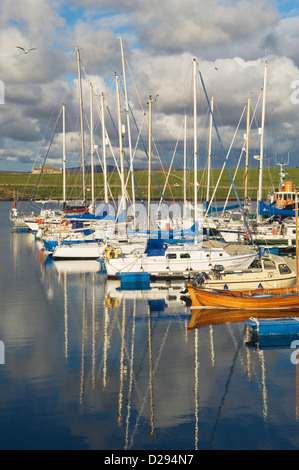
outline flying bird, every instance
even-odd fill
[[[36,50],[36,48],[31,48],[28,50],[24,49],[23,47],[17,46],[16,47],[18,48],[22,50],[24,50],[22,51],[26,54],[31,51],[34,50]]]

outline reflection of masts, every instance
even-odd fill
[[[198,450],[198,387],[199,389],[198,382],[198,371],[199,367],[198,352],[198,331],[196,328],[195,333],[194,345],[195,351],[195,366],[194,387],[195,407],[195,450]]]
[[[103,386],[105,390],[107,383],[107,354],[109,346],[109,342],[108,329],[109,322],[108,309],[106,305],[104,307],[104,335],[103,356]]]
[[[64,328],[65,346],[65,358],[69,357],[68,356],[68,304],[67,285],[67,273],[65,270],[64,277],[64,324],[65,330]]]
[[[96,338],[95,334],[96,330],[96,325],[95,304],[95,290],[96,276],[94,272],[93,274],[92,289],[92,388],[95,389],[96,380],[95,379],[96,358]]]
[[[151,325],[151,321],[150,308],[148,304],[148,335],[149,357],[149,377],[150,399],[150,403],[151,425],[151,436],[153,440],[154,438],[154,407],[153,386],[153,372],[152,351],[152,342]]]
[[[140,407],[139,413],[130,439],[130,443],[129,447],[133,446],[134,436],[137,430],[141,414],[142,414],[144,409],[147,398],[148,391],[150,387],[150,383],[149,386],[146,391],[144,397],[142,405]],[[162,341],[157,359],[154,367],[152,373],[152,377],[154,377],[154,375],[158,367],[163,348],[168,334],[171,323],[171,321],[169,321]],[[153,411],[153,406],[151,408]],[[153,423],[153,418],[152,421]]]
[[[225,391],[221,400],[221,402],[218,411],[217,416],[212,432],[209,444],[209,447],[212,448],[214,438],[216,431],[217,426],[221,416],[222,409],[224,405],[229,386],[233,373],[236,362],[239,352],[240,349],[243,343],[243,338],[245,333],[245,329],[244,329],[240,340],[235,353],[230,371],[225,387]]]
[[[265,376],[266,377],[265,371],[265,367],[264,352],[260,350],[259,351],[258,353],[261,360],[262,376],[263,404],[263,413],[264,419],[267,419],[268,415],[267,398],[267,392]]]
[[[248,347],[247,350],[247,364],[246,368],[247,372],[248,380],[251,381],[252,375],[251,364],[251,360],[250,351]],[[249,342],[250,338],[250,330],[251,329],[247,328],[247,337],[246,342]]]
[[[86,308],[86,279],[84,274],[83,293],[83,299],[82,320],[82,334],[81,355],[81,366],[80,387],[80,403],[84,402],[83,401],[84,390],[85,372],[85,353],[86,347],[87,329]]]
[[[210,340],[211,354],[211,358],[212,366],[216,365],[215,364],[215,356],[214,345],[213,330],[213,326],[211,325],[209,326]]]
[[[136,306],[136,300],[134,299],[133,309],[132,328],[131,350],[130,357],[130,371],[129,378],[130,376],[129,383],[128,400],[127,409],[126,428],[125,449],[126,450],[128,450],[128,443],[129,427],[131,408],[132,387],[133,383],[133,371],[134,353],[135,331]]]
[[[124,372],[124,363],[125,341],[125,336],[126,314],[126,303],[124,299],[123,303],[122,316],[121,341],[121,345],[120,364],[120,381],[119,402],[119,409],[118,424],[121,425],[122,417],[123,392]]]

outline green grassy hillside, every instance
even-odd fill
[[[31,198],[39,176],[23,173],[0,173],[0,200],[11,200],[15,197],[20,200],[26,200]],[[39,185],[35,194],[35,199],[62,199],[62,175],[43,175],[40,179]],[[164,196],[168,200],[183,200],[183,170],[170,172]],[[82,174],[68,174],[66,177],[67,199],[82,199]],[[265,168],[263,172],[263,198],[279,184],[279,167],[275,168]],[[152,198],[160,198],[159,186],[163,192],[167,176],[166,172],[159,171],[152,174]],[[135,192],[137,200],[140,192],[143,199],[147,199],[147,180],[148,176],[146,171],[139,171],[134,174],[137,188]],[[248,176],[248,196],[254,200],[257,196],[258,184],[258,169],[249,169]],[[231,184],[228,171],[224,169],[216,194],[216,199],[225,199]],[[111,195],[115,198],[121,194],[120,177],[115,173],[110,173],[108,178]],[[207,189],[207,172],[198,170],[198,179],[199,187],[198,194],[199,198],[205,198]],[[104,195],[103,174],[95,174],[95,194],[97,200],[102,200]],[[244,169],[240,169],[234,182],[241,200],[244,195]],[[187,198],[192,200],[194,192],[194,176],[193,171],[187,171]],[[288,168],[286,179],[291,181],[299,187],[299,168]],[[212,195],[221,170],[217,169],[211,171],[210,195]],[[90,199],[91,191],[91,174],[86,174],[87,196]],[[131,178],[128,178],[128,192],[131,196]],[[230,195],[231,200],[236,198],[233,189]],[[234,175],[233,168],[230,173]]]

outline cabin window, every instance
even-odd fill
[[[287,199],[287,195],[285,193],[284,198],[285,202]]]
[[[288,194],[288,200],[292,200],[292,194]]]
[[[264,263],[264,269],[267,270],[271,270],[275,269],[275,263],[271,260],[265,260]]]
[[[176,301],[177,300],[177,296],[173,295],[169,295],[168,297],[167,295],[167,300],[170,301]]]
[[[280,274],[287,274],[291,273],[291,270],[287,264],[283,263],[278,265]]]
[[[174,253],[170,253],[166,255],[166,258],[169,259],[176,259],[177,257],[178,256]]]
[[[180,258],[190,258],[190,254],[188,253],[182,253],[181,255],[180,253]]]

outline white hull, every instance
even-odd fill
[[[175,276],[178,277],[184,277],[189,276],[198,271],[207,271],[216,265],[221,265],[225,268],[245,269],[249,267],[256,255],[252,253],[240,255],[231,255],[222,248],[216,248],[208,249],[199,247],[195,249],[184,248],[180,250],[171,249],[167,249],[164,255],[154,256],[148,256],[144,254],[137,256],[130,255],[113,259],[106,259],[105,264],[108,277],[114,277],[121,273],[146,272],[152,275],[167,277]]]
[[[95,242],[91,242],[89,243],[81,243],[69,245],[60,245],[56,247],[53,253],[53,259],[93,259],[104,258],[106,254],[107,248],[107,244]],[[111,248],[115,248],[117,252],[117,256],[121,254],[126,254],[130,253],[135,250],[144,252],[146,241],[141,241],[139,242],[130,242],[124,243],[118,242],[112,243]]]
[[[70,245],[58,245],[55,249],[52,255],[53,259],[96,259],[102,256],[103,252],[103,249],[100,243],[94,242],[89,243],[81,243]]]

